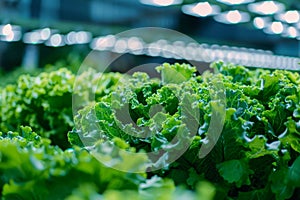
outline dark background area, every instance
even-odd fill
[[[173,5],[165,7],[161,7],[146,5],[137,0],[0,0],[0,23],[4,24],[8,23],[18,25],[22,27],[22,33],[42,28],[49,27],[58,30],[61,34],[66,34],[71,31],[78,31],[83,30],[91,32],[93,36],[100,36],[110,34],[115,34],[130,29],[140,27],[162,27],[176,30],[189,36],[201,43],[225,45],[258,49],[267,50],[271,51],[277,55],[281,55],[299,57],[299,42],[297,38],[287,38],[280,35],[275,35],[267,34],[261,30],[256,29],[253,25],[253,17],[250,22],[239,24],[224,24],[216,21],[211,17],[205,17],[201,18],[185,14],[180,10],[184,4],[195,3],[204,1],[184,1],[178,5]],[[35,47],[38,52],[38,66],[44,66],[45,64],[52,63],[60,59],[64,59],[69,53],[78,53],[83,57],[88,54],[91,50],[87,44],[83,45],[74,45],[58,47],[49,47],[42,44],[36,44]],[[2,69],[9,70],[22,65],[24,53],[27,45],[21,40],[13,42],[0,41],[0,65]],[[294,9],[299,9],[299,1],[291,1],[280,1],[286,5],[285,10]],[[245,5],[237,6],[230,6],[222,4],[222,10],[245,9]],[[144,55],[143,61],[152,59]],[[161,61],[166,59],[155,58],[155,60]],[[214,1],[208,1],[214,3],[221,4],[220,2]],[[128,56],[128,63],[132,58]],[[252,17],[254,13],[250,13]]]

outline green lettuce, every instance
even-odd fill
[[[200,180],[210,181],[216,185],[216,198],[222,198],[229,197],[237,199],[244,199],[248,196],[253,199],[260,195],[270,199],[287,199],[296,197],[298,189],[298,167],[300,134],[299,133],[300,78],[297,72],[274,70],[252,70],[239,66],[218,62],[211,65],[217,73],[206,72],[200,76],[196,74],[196,68],[185,64],[163,64],[156,69],[161,73],[161,79],[152,79],[144,73],[137,73],[125,80],[119,82],[115,90],[100,98],[98,102],[81,110],[75,118],[76,128],[69,134],[69,138],[73,143],[89,147],[97,143],[103,143],[120,138],[139,152],[147,152],[148,158],[155,166],[159,166],[159,170],[147,172],[149,176],[157,175],[173,179],[176,185],[183,185],[193,189]],[[206,156],[201,157],[199,152],[203,148],[209,148],[209,143],[213,143],[213,147]],[[82,138],[83,144],[77,141],[77,137]],[[219,136],[213,135],[221,132]],[[217,127],[221,123],[223,127]]]

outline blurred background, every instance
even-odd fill
[[[262,1],[256,0],[210,0],[206,1],[186,0],[0,0],[0,67],[2,71],[9,71],[21,67],[27,69],[38,68],[61,61],[72,63],[80,63],[91,50],[104,51],[108,57],[117,54],[124,54],[112,68],[116,71],[126,71],[132,66],[149,62],[174,62],[186,59],[198,62],[205,68],[213,61],[218,60],[257,67],[299,69],[300,41],[300,0],[292,0]],[[115,34],[134,28],[141,27],[160,27],[175,30],[185,34],[197,41],[199,43],[188,43],[180,38],[160,38],[149,33],[149,41],[134,35],[132,37],[120,38]],[[182,54],[182,58],[178,58],[162,51],[138,51],[139,48],[151,47],[151,45],[165,47],[178,52]]]

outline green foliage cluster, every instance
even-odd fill
[[[177,185],[184,185],[192,189],[199,180],[208,180],[216,185],[216,199],[228,198],[239,199],[299,199],[300,179],[300,76],[297,72],[258,70],[251,71],[241,66],[227,65],[220,62],[211,66],[220,73],[204,73],[201,77],[195,74],[196,69],[184,64],[165,64],[156,68],[161,74],[161,80],[151,79],[145,73],[136,73],[131,78],[119,83],[117,89],[104,96],[94,105],[87,106],[75,117],[75,121],[78,126],[72,133],[78,133],[81,138],[90,141],[84,145],[89,146],[117,138],[121,139],[131,146],[142,152],[157,152],[158,158],[154,156],[150,158],[156,165],[165,167],[148,175],[157,175],[173,179]],[[224,123],[221,134],[216,144],[209,154],[203,158],[199,157],[200,148],[211,139],[208,133],[212,120],[222,123],[222,104],[225,104]],[[181,141],[190,142],[189,148],[174,162],[169,162],[176,149],[183,149],[186,143]],[[70,142],[77,134],[69,134]],[[179,142],[171,143],[176,136]],[[95,127],[98,127],[98,134],[95,134]],[[165,154],[160,154],[161,149],[165,150]],[[212,131],[217,131],[213,124]],[[220,84],[224,87],[215,87]],[[222,97],[226,96],[226,102]]]
[[[63,68],[50,72],[43,72],[36,76],[22,75],[15,84],[8,85],[2,88],[0,94],[0,173],[0,192],[2,199],[65,199],[69,200],[98,199],[144,199],[202,199],[206,200],[215,199],[300,199],[300,77],[297,72],[260,70],[250,70],[241,66],[229,65],[218,62],[211,67],[219,73],[206,72],[200,76],[196,74],[196,69],[186,64],[164,64],[156,68],[161,74],[161,79],[150,78],[144,73],[136,73],[130,76],[113,73],[98,74],[91,70],[76,76],[68,70]],[[122,158],[114,160],[115,165],[129,169],[137,167],[147,159],[151,159],[156,165],[164,167],[156,171],[141,173],[122,172],[105,166],[87,151],[88,147],[95,146],[105,142],[133,152],[164,152],[167,156],[142,156],[135,160],[124,154]],[[199,157],[200,149],[212,139],[217,139],[214,148],[204,157]],[[221,135],[217,138],[210,138],[209,132],[218,132],[215,122],[222,124]],[[185,149],[175,162],[170,162],[178,149]],[[72,97],[77,113],[73,121],[72,106]],[[125,164],[122,160],[130,160]]]
[[[92,70],[87,71],[79,76],[78,79],[83,82],[88,84],[80,84],[85,86],[75,93],[73,87],[76,75],[64,68],[60,69],[52,72],[43,72],[36,76],[25,75],[21,75],[15,84],[10,84],[0,90],[0,127],[3,132],[12,131],[18,131],[21,125],[31,127],[44,137],[49,137],[53,143],[63,148],[69,147],[66,134],[74,126],[72,110],[72,95],[80,96],[86,103],[95,100],[100,96],[105,94],[111,90],[118,81],[121,75],[116,73],[99,74]],[[99,88],[97,86],[100,79],[103,84]],[[94,95],[92,97],[88,91],[92,91]]]
[[[126,174],[106,167],[102,165],[85,150],[78,148],[74,148],[63,151],[59,147],[50,145],[50,140],[46,138],[41,137],[35,133],[28,127],[21,127],[20,133],[16,132],[1,133],[0,142],[1,149],[0,182],[2,193],[4,199],[62,199],[73,193],[71,192],[87,185],[91,185],[95,192],[102,192],[111,189],[117,190],[130,189],[134,190],[138,188],[138,184],[144,179],[142,175],[136,174]]]
[[[121,172],[103,165],[85,150],[75,146],[69,149],[63,150],[57,146],[50,145],[51,141],[47,138],[42,137],[37,134],[29,127],[21,127],[19,132],[14,132],[0,133],[0,193],[3,199],[32,199],[41,200],[52,199],[83,200],[101,200],[134,199],[149,200],[154,198],[165,200],[187,198],[195,200],[202,197],[206,199],[212,199],[214,192],[214,187],[210,184],[206,182],[200,182],[197,188],[197,193],[186,190],[182,188],[176,188],[173,181],[155,176],[150,179],[146,179],[146,173],[133,173]]]

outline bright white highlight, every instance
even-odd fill
[[[259,2],[251,4],[248,5],[248,9],[252,12],[264,15],[270,15],[283,11],[285,8],[283,4],[273,1],[261,1],[263,2]]]
[[[272,22],[271,27],[272,32],[276,34],[279,34],[283,32],[283,24],[280,22]]]

